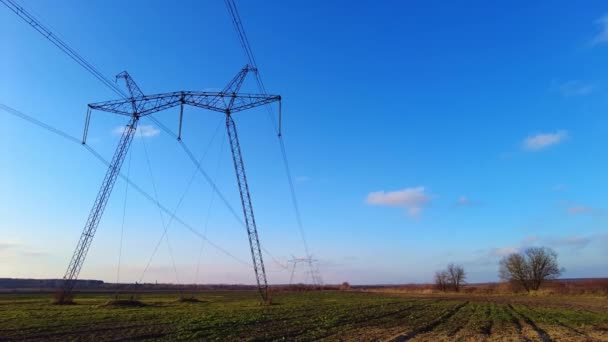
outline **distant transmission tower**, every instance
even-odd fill
[[[289,283],[289,285],[293,285],[293,281],[296,269],[298,264],[305,264],[309,266],[307,273],[311,276],[312,285],[316,287],[321,287],[323,284],[320,273],[318,265],[319,261],[317,259],[313,259],[312,256],[306,257],[297,257],[293,256],[289,261],[288,259],[288,264],[292,265]]]
[[[259,292],[264,302],[268,302],[268,287],[256,223],[235,123],[232,117],[234,113],[279,101],[279,114],[281,97],[276,95],[238,93],[248,73],[256,70],[246,65],[228,84],[221,92],[182,91],[149,95],[143,93],[126,71],[116,76],[125,80],[130,96],[129,98],[89,104],[88,107],[83,136],[83,145],[86,141],[92,110],[98,110],[127,116],[131,118],[125,128],[82,233],[73,256],[64,277],[64,283],[58,299],[60,303],[71,300],[72,292],[111,193],[135,133],[140,118],[173,107],[180,106],[179,128],[178,139],[181,139],[183,116],[183,106],[188,105],[223,113],[226,117],[226,124],[241,201],[253,261],[253,265]]]

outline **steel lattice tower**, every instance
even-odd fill
[[[238,112],[271,103],[281,101],[281,96],[275,95],[238,93],[248,73],[258,71],[247,65],[219,92],[181,91],[149,95],[144,94],[126,71],[119,74],[116,78],[123,78],[129,91],[129,98],[89,104],[87,112],[83,137],[83,145],[86,141],[92,110],[98,110],[128,116],[130,120],[123,132],[115,153],[102,184],[64,277],[64,283],[58,301],[60,303],[70,300],[77,279],[119,173],[134,136],[140,118],[173,107],[180,106],[179,128],[178,139],[181,139],[183,112],[183,106],[188,105],[223,113],[226,117],[226,124],[243,211],[251,252],[256,280],[260,294],[264,302],[268,301],[268,286],[254,213],[236,128],[232,115]]]
[[[293,285],[293,281],[297,265],[297,264],[302,263],[308,264],[309,268],[308,272],[311,277],[312,285],[315,287],[323,287],[323,282],[321,278],[318,266],[319,260],[311,258],[313,256],[303,257],[298,257],[292,256],[292,258],[286,262],[293,265],[290,275],[289,285]]]

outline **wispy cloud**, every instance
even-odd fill
[[[471,199],[470,197],[463,195],[462,195],[458,197],[455,202],[455,205],[459,207],[469,207],[476,206],[480,204],[477,200]]]
[[[135,137],[152,137],[158,135],[161,131],[154,126],[152,125],[140,125],[137,129],[137,131],[135,135]],[[122,135],[125,130],[126,126],[120,126],[113,129],[112,132],[117,135]]]
[[[468,206],[472,204],[472,201],[466,196],[461,196],[456,200],[456,204],[459,206]]]
[[[573,80],[562,83],[559,87],[559,91],[564,97],[583,96],[591,94],[595,90],[595,86],[592,84],[578,80]]]
[[[591,214],[594,211],[593,208],[587,206],[577,205],[573,205],[566,208],[567,213],[571,215]]]
[[[307,182],[311,180],[311,178],[307,176],[296,176],[295,178],[296,182],[303,183],[303,182]]]
[[[579,249],[586,247],[592,240],[592,238],[588,236],[587,237],[581,236],[570,236],[566,237],[556,238],[551,238],[547,240],[547,244],[557,247],[569,247]]]
[[[529,247],[536,246],[546,246],[558,249],[561,248],[566,248],[581,249],[586,247],[594,241],[602,241],[603,238],[608,239],[608,234],[593,234],[585,236],[580,235],[562,236],[545,236],[541,237],[535,236],[528,236],[522,239],[518,244],[502,247],[492,248],[485,254],[489,257],[503,257],[515,253],[520,252]]]
[[[10,241],[0,241],[0,253],[4,252],[5,253],[13,255],[18,255],[26,257],[40,257],[50,255],[47,252],[36,249],[31,246],[23,244],[18,242]]]
[[[504,247],[494,248],[490,250],[489,255],[493,257],[499,257],[501,258],[507,256],[511,254],[517,253],[519,252],[521,248],[512,246],[506,246],[508,247]]]
[[[26,251],[21,251],[20,254],[26,257],[39,258],[47,257],[51,255],[50,253],[44,251],[36,250],[24,250]]]
[[[0,251],[2,251],[10,249],[18,246],[18,244],[14,242],[4,241],[0,241]]]
[[[599,30],[593,38],[590,43],[593,46],[603,44],[608,42],[608,14],[604,15],[595,21],[595,23],[599,28]]]
[[[557,184],[552,187],[553,192],[554,191],[559,192],[566,190],[566,185],[562,184]]]
[[[431,198],[426,192],[424,187],[420,186],[419,187],[407,188],[400,190],[387,192],[381,191],[368,193],[366,202],[371,205],[384,206],[401,207],[406,209],[409,216],[414,217],[418,216],[424,207],[430,202]]]
[[[522,144],[524,149],[528,151],[539,151],[560,143],[569,137],[567,131],[560,130],[553,133],[542,133],[530,136],[525,139]]]

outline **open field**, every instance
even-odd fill
[[[281,292],[273,294],[274,305],[260,306],[256,291],[212,291],[196,294],[202,302],[184,303],[176,302],[177,294],[152,293],[140,295],[140,300],[147,305],[139,307],[115,307],[106,305],[109,294],[80,294],[77,305],[63,306],[50,305],[50,294],[0,294],[0,341],[39,340],[158,340],[326,340],[330,341],[347,340],[451,341],[456,340],[544,341],[608,341],[608,299],[604,297],[569,297],[485,296],[457,295],[447,296],[334,291],[318,292]]]

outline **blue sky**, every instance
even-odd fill
[[[607,276],[606,161],[604,155],[608,82],[608,7],[602,2],[467,2],[412,1],[408,2],[242,2],[237,3],[269,93],[282,94],[285,138],[311,253],[320,261],[320,272],[326,282],[395,283],[431,281],[433,272],[451,261],[464,265],[471,281],[495,281],[499,257],[534,244],[555,248],[568,277]],[[109,77],[127,69],[145,93],[219,89],[246,63],[223,2],[109,1],[20,1]],[[0,217],[0,277],[62,277],[105,172],[105,166],[76,145],[0,111]],[[87,104],[117,97],[6,8],[0,10],[1,61],[0,101],[80,137]],[[278,143],[264,109],[255,109],[236,116],[262,244],[279,261],[304,254],[289,196]],[[174,221],[144,277],[142,272],[163,230],[158,209],[130,188],[127,196],[120,281],[194,281],[201,240]],[[160,202],[174,209],[195,169],[174,139],[144,119],[144,136],[136,138],[123,171],[151,194],[154,186],[146,161],[147,149]],[[212,201],[211,187],[198,175],[177,214],[238,258],[250,261],[246,233],[217,198]],[[198,157],[210,146],[203,165],[235,208],[240,206],[221,114],[187,108],[184,139]],[[80,277],[116,281],[126,184],[118,181]],[[198,282],[253,283],[253,271],[206,244],[201,255]],[[118,140],[116,128],[124,124],[124,117],[95,112],[88,143],[109,159]],[[271,284],[289,281],[289,274],[265,255]],[[174,109],[155,115],[165,124],[176,129],[178,112]],[[178,271],[175,277],[168,246],[172,249]],[[257,90],[250,78],[245,91]]]

